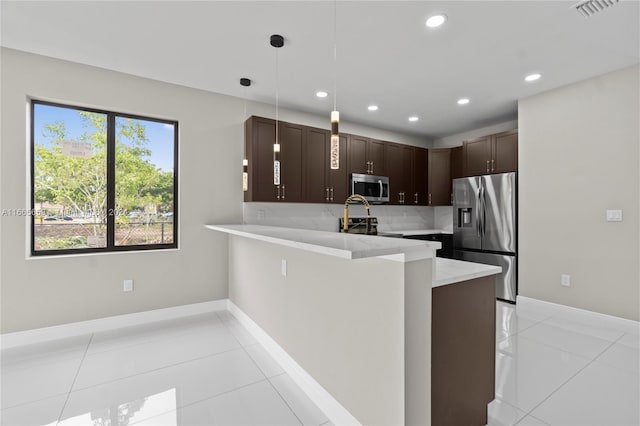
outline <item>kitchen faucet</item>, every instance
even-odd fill
[[[367,219],[370,219],[370,205],[366,198],[359,194],[355,194],[348,197],[345,202],[343,216],[343,232],[348,232],[349,212],[349,203],[353,201],[358,201],[362,202],[367,212]]]

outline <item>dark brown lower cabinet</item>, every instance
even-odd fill
[[[487,406],[495,397],[495,297],[496,280],[495,275],[432,288],[432,320],[431,415],[432,425],[443,426],[484,426],[487,422]]]

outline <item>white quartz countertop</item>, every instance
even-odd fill
[[[320,231],[258,225],[244,224],[242,225],[205,225],[208,229],[291,247],[323,254],[349,259],[353,259],[397,255],[404,255],[404,261],[409,261],[435,257],[435,251],[441,247],[440,242],[433,242],[395,238],[389,238],[367,235]]]
[[[451,259],[444,258],[436,257],[435,279],[432,285],[434,287],[450,284],[501,273],[502,269],[501,267]]]

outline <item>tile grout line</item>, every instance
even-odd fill
[[[141,419],[130,425],[140,424],[139,423],[161,415],[175,411],[177,411],[205,401],[216,398],[229,393],[257,384],[267,380],[268,379],[261,379],[254,382],[248,383],[237,388],[225,391],[191,402],[175,408],[177,409],[163,411],[165,412],[154,414],[153,416]]]
[[[191,362],[196,361],[202,360],[206,358],[221,355],[230,352],[238,350],[240,348],[231,348],[223,351],[201,356],[196,358],[186,360],[167,365],[149,370],[144,371],[126,376],[112,379],[107,381],[94,384],[81,388],[76,389],[76,391],[84,390],[118,381],[127,379],[149,373],[154,372],[168,368]]]
[[[72,382],[61,410],[57,420],[56,425],[60,423],[62,417],[74,387],[76,381],[82,367],[86,358],[88,351],[94,336],[93,332],[90,337],[86,347],[82,358],[78,366],[78,368]]]
[[[234,334],[234,338],[236,338],[249,358],[260,372],[261,372],[271,387],[274,390],[296,418],[302,426],[304,423],[282,395],[278,390],[273,384],[270,379],[267,375],[260,367],[250,354],[249,354],[244,345],[241,344]],[[272,377],[277,377],[281,375],[286,374],[286,370],[284,372]],[[256,342],[255,345],[261,345],[260,342]],[[226,326],[227,324],[220,318]],[[253,344],[248,346],[254,346]]]
[[[527,412],[527,415],[534,417],[531,413],[545,402],[562,388],[569,382],[588,367],[595,362],[595,360],[614,345],[618,341],[613,341],[604,349],[597,355],[590,360],[587,364],[572,375],[565,381],[561,384],[548,395],[539,403],[533,407],[530,411]],[[564,351],[563,352],[571,353],[572,352]]]

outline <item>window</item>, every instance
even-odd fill
[[[56,104],[34,100],[31,104],[31,126],[32,215],[31,251],[33,255],[42,255],[170,248],[177,247],[177,147],[178,122]]]

